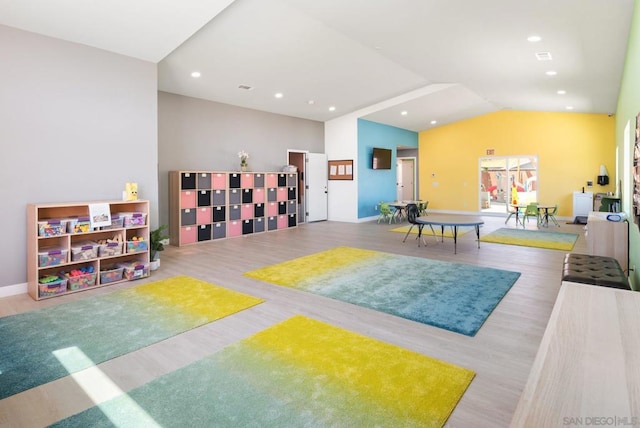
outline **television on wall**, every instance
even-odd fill
[[[392,150],[388,149],[380,148],[373,148],[372,165],[372,169],[391,169],[392,155]]]

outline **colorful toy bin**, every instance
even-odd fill
[[[122,242],[113,242],[109,242],[99,245],[98,250],[98,257],[109,257],[114,256],[121,255],[123,250],[122,249],[123,247]]]
[[[148,250],[148,242],[144,240],[140,239],[135,239],[137,240],[130,240],[126,242],[126,252],[128,253],[132,253],[143,252]]]
[[[54,247],[47,248],[41,248],[38,252],[38,267],[46,267],[59,265],[67,262],[67,258],[68,250]]]
[[[94,242],[90,241],[84,241],[71,245],[71,261],[79,261],[92,259],[97,258],[98,244]]]
[[[132,212],[130,213],[120,213],[117,215],[123,218],[123,224],[125,228],[135,227],[142,226],[146,225],[146,213],[136,212]]]
[[[67,288],[67,279],[52,275],[40,277],[38,285],[39,291],[39,297],[45,297],[57,295],[66,292]]]
[[[123,276],[128,280],[133,280],[143,278],[149,276],[149,263],[135,262],[128,262],[124,263],[118,263],[118,267],[123,267]]]
[[[105,284],[113,282],[120,281],[123,279],[123,273],[124,267],[119,267],[112,266],[108,267],[105,267],[101,270],[100,275],[100,283]]]
[[[65,278],[67,279],[67,286],[69,290],[77,290],[86,288],[92,286],[96,285],[97,275],[91,266],[89,269],[74,270],[65,274]]]
[[[74,234],[81,233],[86,233],[92,231],[91,225],[89,217],[78,217],[69,219],[67,229],[68,233]]]
[[[67,221],[58,219],[48,219],[46,220],[38,221],[38,235],[44,237],[56,236],[68,233],[67,232]]]
[[[112,229],[123,228],[124,226],[124,218],[117,214],[113,214],[111,217],[111,225],[102,227],[102,230],[107,230]]]

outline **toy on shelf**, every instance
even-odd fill
[[[138,198],[138,183],[129,182],[125,184],[125,190],[123,196],[123,200],[128,201],[136,201]]]

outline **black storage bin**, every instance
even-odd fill
[[[220,222],[224,222],[226,219],[226,208],[225,206],[222,206],[218,207],[214,207],[213,210],[213,222],[215,223]]]
[[[264,217],[264,204],[259,203],[254,205],[254,217]]]
[[[288,217],[288,227],[295,227],[297,223],[296,218],[296,214],[290,214]]]
[[[278,203],[278,214],[282,215],[283,214],[287,214],[287,207],[286,202],[281,201],[281,202]]]
[[[253,196],[253,189],[243,189],[242,192],[242,203],[245,204],[252,203],[253,201],[252,194]]]
[[[229,188],[238,188],[238,190],[241,186],[241,175],[237,173],[230,173],[229,176]]]
[[[202,225],[198,226],[198,242],[202,241],[211,240],[211,226],[212,225],[208,224],[206,225]]]
[[[182,173],[181,176],[181,189],[184,190],[196,189],[196,174],[194,173]]]
[[[209,190],[199,190],[197,193],[197,205],[198,207],[202,207],[211,206],[211,191]]]
[[[242,234],[244,235],[253,233],[253,220],[243,220],[242,225]]]

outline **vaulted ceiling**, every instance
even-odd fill
[[[0,0],[0,24],[71,41],[158,63],[158,90],[311,120],[324,121],[367,108],[366,119],[416,131],[503,109],[561,112],[615,113],[634,4],[633,0],[392,0],[195,0],[172,1],[144,0],[112,0],[105,2],[70,0]],[[539,36],[537,43],[526,40],[529,36]]]

